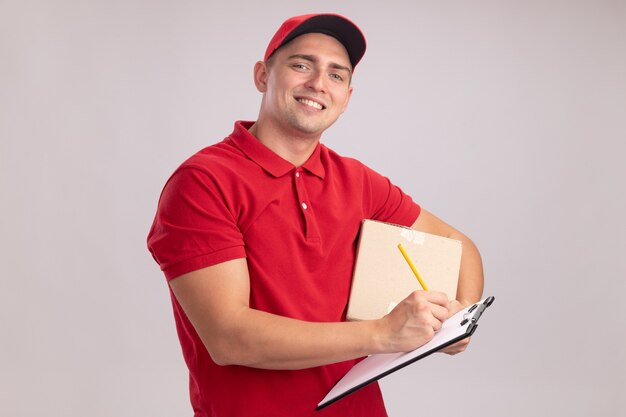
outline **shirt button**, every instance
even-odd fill
[[[308,207],[307,204],[303,202],[302,205],[302,207],[305,211]]]
[[[296,178],[299,178],[300,177],[300,173],[298,172],[295,173]]]

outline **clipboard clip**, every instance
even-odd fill
[[[470,319],[473,324],[477,323],[477,322],[487,307],[491,305],[495,299],[495,297],[491,296],[484,300],[484,302],[479,304],[475,304],[469,308],[467,312],[463,314],[463,319],[460,324],[462,326],[466,324]]]

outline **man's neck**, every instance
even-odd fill
[[[253,135],[263,144],[279,156],[293,164],[294,166],[299,167],[307,161],[319,143],[320,137],[309,137],[290,135],[280,132],[276,132],[272,129],[267,129],[257,121],[249,128],[249,132]]]

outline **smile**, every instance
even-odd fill
[[[297,101],[301,103],[309,106],[319,110],[323,110],[325,108],[322,104],[315,102],[315,101],[303,98],[298,98]]]

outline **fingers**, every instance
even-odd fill
[[[449,316],[448,304],[449,305],[447,296],[443,293],[426,291],[415,291],[406,298],[403,302],[408,307],[409,315],[409,320],[414,326],[428,328],[432,328],[432,334],[440,329],[443,323]]]
[[[450,316],[449,311],[446,307],[444,307],[437,305],[433,305],[431,306],[430,307],[430,311],[433,316],[440,324],[444,322]]]
[[[442,322],[446,320],[450,316],[449,309],[449,301],[445,293],[430,291],[415,291],[407,297],[407,301],[414,306],[417,315],[429,312],[437,321]]]
[[[441,350],[441,352],[450,355],[454,355],[465,351],[470,342],[470,338],[468,337]]]
[[[450,303],[450,301],[445,293],[437,291],[414,291],[410,296],[418,297],[422,297],[426,300],[433,304],[436,304],[448,308]]]

